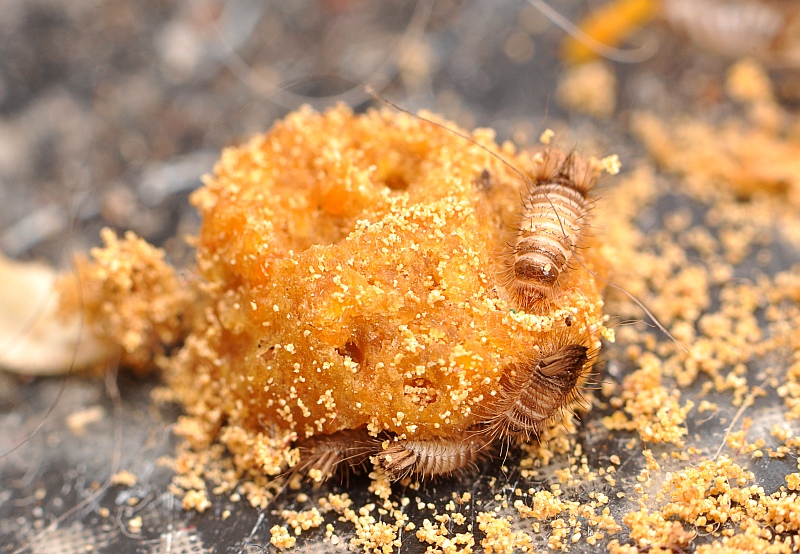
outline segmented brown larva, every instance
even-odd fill
[[[300,474],[310,478],[315,482],[315,488],[328,479],[336,475],[342,475],[352,471],[358,471],[363,469],[371,456],[377,453],[380,449],[380,442],[369,436],[365,428],[342,430],[331,434],[312,437],[298,446],[300,453],[300,462],[290,470],[290,474]]]
[[[483,408],[483,426],[475,433],[495,440],[502,440],[508,443],[526,441],[538,436],[544,425],[579,397],[581,380],[593,362],[595,353],[578,341],[570,341],[566,344],[554,345],[532,358],[512,364],[500,382],[500,389]]]
[[[387,448],[378,453],[377,458],[379,463],[394,481],[409,476],[413,476],[423,479],[456,473],[475,468],[477,462],[486,451],[487,441],[477,436],[470,436],[466,435],[426,440],[401,440],[393,443]]]
[[[557,294],[560,278],[568,269],[575,250],[583,240],[588,224],[587,216],[591,206],[588,194],[595,184],[597,176],[589,164],[574,152],[566,153],[560,149],[548,148],[543,151],[541,162],[529,181],[527,190],[523,198],[523,212],[518,226],[516,240],[507,259],[505,287],[512,295],[515,302],[520,308],[528,310],[546,306],[546,301]]]

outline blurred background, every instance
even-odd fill
[[[185,202],[186,194],[212,166],[222,148],[269,129],[274,120],[307,102],[320,109],[340,101],[362,110],[370,101],[363,88],[366,83],[410,110],[426,109],[439,113],[465,127],[486,126],[496,129],[499,139],[530,145],[546,127],[567,127],[579,138],[588,126],[594,140],[606,139],[599,149],[627,148],[622,134],[626,111],[644,106],[667,112],[700,102],[712,106],[720,99],[720,76],[728,61],[741,52],[716,52],[688,40],[678,17],[629,18],[627,47],[639,63],[617,64],[616,109],[604,115],[601,129],[591,117],[566,111],[555,95],[564,67],[558,55],[565,33],[525,0],[479,1],[434,0],[371,2],[364,0],[303,0],[292,2],[265,2],[256,0],[120,1],[3,0],[0,40],[0,249],[11,257],[42,258],[64,264],[66,248],[81,250],[96,242],[101,225],[133,230],[151,242],[162,244],[197,225]],[[554,7],[570,22],[605,4],[589,0],[560,0]],[[640,0],[654,15],[659,16],[658,2]],[[701,19],[702,7],[688,15]]]
[[[70,247],[80,250],[97,241],[97,230],[103,225],[132,230],[158,245],[197,224],[185,210],[185,193],[199,184],[199,176],[210,170],[222,147],[246,140],[250,135],[268,130],[274,120],[307,102],[320,109],[341,101],[360,109],[370,102],[363,85],[370,85],[413,110],[424,108],[442,113],[465,126],[495,126],[504,138],[542,128],[550,112],[559,113],[551,99],[559,69],[552,56],[561,36],[538,11],[522,2],[391,1],[378,3],[356,0],[279,2],[194,0],[189,2],[77,2],[4,0],[4,16],[0,22],[0,76],[0,191],[4,208],[0,216],[0,248],[9,256],[63,261],[67,233]]]
[[[165,248],[172,263],[189,267],[193,256],[183,237],[196,231],[199,220],[186,199],[225,148],[269,129],[274,121],[307,102],[320,110],[342,101],[361,111],[374,103],[363,90],[366,84],[409,110],[432,110],[467,128],[480,126],[496,128],[498,140],[533,146],[546,127],[556,129],[560,143],[598,154],[619,153],[624,166],[644,153],[627,128],[631,111],[645,106],[663,115],[698,110],[713,119],[734,109],[724,100],[723,77],[731,61],[743,54],[768,57],[780,33],[790,32],[769,22],[721,28],[708,0],[693,11],[680,2],[646,2],[640,15],[606,14],[605,28],[622,27],[619,43],[625,63],[604,60],[601,73],[608,79],[599,107],[585,109],[592,99],[572,103],[557,91],[570,70],[562,50],[565,32],[537,8],[522,0],[384,0],[294,0],[286,3],[257,0],[114,1],[64,0],[0,0],[0,251],[8,257],[67,267],[72,255],[98,244],[100,228],[131,229],[150,242]],[[273,513],[219,499],[206,514],[186,513],[167,490],[170,473],[155,462],[173,449],[169,430],[178,410],[154,406],[149,395],[158,380],[120,376],[118,386],[104,379],[26,379],[0,373],[0,451],[6,452],[46,422],[29,443],[0,461],[0,552],[167,552],[270,552],[268,528],[280,520]],[[782,103],[795,107],[800,97],[796,65],[782,61],[768,65]],[[551,5],[572,23],[606,6],[598,0],[560,0]],[[491,503],[499,488],[514,491],[514,478],[494,467],[500,486],[487,475],[475,480],[475,496]],[[121,467],[138,475],[137,485],[123,489],[104,484]],[[449,499],[452,485],[442,481],[419,494]],[[299,551],[327,551],[319,531]],[[426,548],[410,536],[400,552],[422,552]],[[142,531],[132,535],[124,522],[141,515]],[[351,489],[353,498],[370,499],[364,482]],[[90,421],[80,426],[68,418],[77,411]],[[296,498],[287,496],[280,507],[293,506]],[[584,542],[574,551],[590,551]]]

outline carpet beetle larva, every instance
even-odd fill
[[[487,443],[476,436],[455,436],[443,438],[424,440],[400,440],[391,444],[377,455],[378,462],[394,481],[408,476],[414,476],[422,479],[462,472],[475,467],[477,461],[481,458]]]
[[[476,432],[477,436],[486,436],[493,440],[501,440],[508,443],[526,441],[538,436],[544,425],[580,397],[581,385],[594,360],[596,353],[585,345],[583,341],[573,339],[568,333],[564,339],[541,348],[539,352],[509,367],[500,382],[499,390],[489,396],[482,410],[483,427]]]
[[[306,476],[314,481],[316,486],[336,475],[346,475],[350,472],[363,469],[368,461],[370,456],[375,454],[380,448],[380,442],[369,436],[364,428],[342,430],[328,435],[322,435],[311,438],[298,446],[300,457],[300,462],[291,469],[291,474],[300,474]]]
[[[588,194],[596,182],[595,173],[586,161],[573,152],[566,153],[557,148],[547,148],[541,155],[538,166],[532,174],[522,200],[523,209],[517,231],[516,242],[510,245],[510,252],[507,257],[504,285],[518,306],[526,310],[537,309],[557,294],[561,276],[568,271],[576,249],[581,243],[588,227],[588,215],[591,205]]]

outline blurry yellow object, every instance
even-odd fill
[[[607,120],[613,115],[616,108],[617,80],[612,67],[605,60],[596,60],[591,62],[568,68],[563,72],[558,84],[557,93],[558,102],[568,110],[587,114],[598,119]]]
[[[578,24],[580,31],[592,40],[609,47],[616,47],[642,26],[650,22],[659,13],[661,1],[657,0],[616,0],[592,12]],[[573,36],[568,36],[562,45],[561,54],[564,61],[570,64],[584,63],[597,58],[600,54],[585,41]]]

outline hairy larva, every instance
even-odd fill
[[[501,440],[508,443],[526,441],[533,437],[537,437],[545,424],[580,397],[581,383],[592,364],[596,353],[580,341],[571,339],[542,348],[538,354],[511,365],[501,380],[499,389],[484,406],[482,413],[482,426],[475,435],[488,437],[492,440]]]
[[[596,174],[586,161],[574,152],[567,153],[557,148],[548,148],[542,153],[535,171],[531,175],[521,203],[523,208],[514,242],[506,259],[504,286],[519,307],[528,310],[536,310],[547,305],[547,301],[557,295],[562,276],[568,270],[575,250],[583,241],[588,224],[588,215],[591,205],[588,193],[596,183]]]
[[[394,481],[412,475],[421,479],[440,476],[445,476],[475,468],[477,462],[486,451],[487,441],[478,436],[465,435],[446,437],[428,440],[401,440],[393,443],[377,455],[378,462]]]
[[[298,447],[300,458],[299,462],[289,472],[293,475],[300,474],[312,479],[317,487],[323,482],[337,475],[341,476],[353,471],[358,471],[363,469],[371,456],[378,452],[380,448],[380,442],[369,436],[365,428],[343,430],[327,435],[316,436],[301,443]]]

